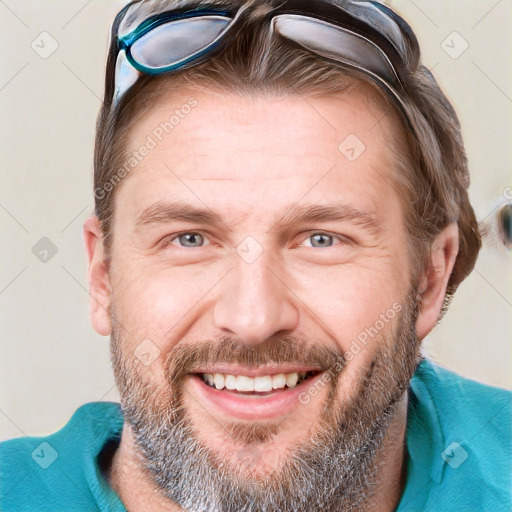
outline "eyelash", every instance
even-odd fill
[[[307,235],[306,240],[316,235],[320,235],[330,237],[334,240],[337,240],[343,244],[350,243],[350,239],[346,237],[340,235],[336,235],[328,232],[322,231],[311,231],[306,233]],[[204,239],[208,240],[208,236],[199,231],[185,231],[170,236],[173,238],[167,237],[164,242],[164,246],[172,245],[172,242],[182,236],[187,234],[194,235],[199,235]],[[191,249],[195,248],[204,247],[202,246],[195,247],[177,246],[184,249],[191,248]],[[329,246],[325,248],[329,248],[333,246]],[[211,245],[209,243],[205,245]],[[303,244],[300,245],[303,246]]]
[[[341,243],[344,244],[348,243],[349,241],[347,238],[340,235],[336,235],[328,232],[322,231],[310,231],[312,232],[308,232],[306,239],[308,239],[316,235],[319,235],[332,238],[334,240],[336,240]],[[333,246],[329,246],[325,248],[329,248]]]
[[[192,231],[185,231],[170,236],[165,238],[164,241],[164,246],[172,245],[172,241],[179,239],[181,236],[189,234],[192,235],[200,235],[204,239],[208,239],[208,237],[204,234],[200,232]],[[190,247],[182,246],[178,247],[186,249]],[[196,247],[191,247],[192,248],[198,248]]]

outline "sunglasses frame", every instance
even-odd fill
[[[119,51],[124,50],[128,61],[135,68],[142,73],[150,75],[156,75],[183,68],[191,62],[195,62],[205,54],[209,54],[213,49],[221,40],[227,31],[232,27],[234,19],[229,11],[223,10],[206,9],[197,10],[188,10],[179,14],[174,11],[162,13],[161,15],[156,15],[145,21],[134,30],[118,39],[118,45]],[[147,34],[156,28],[162,25],[173,22],[187,19],[204,17],[207,16],[216,16],[228,18],[229,23],[218,37],[201,50],[174,64],[158,68],[152,68],[145,66],[134,58],[131,51],[132,46]]]
[[[111,27],[109,56],[107,60],[107,67],[105,91],[105,103],[112,104],[116,88],[116,63],[120,52],[124,51],[127,60],[139,73],[152,76],[193,66],[212,56],[222,49],[231,32],[248,6],[241,6],[234,10],[217,6],[191,5],[177,9],[167,10],[151,15],[127,33],[120,36],[119,29],[128,11],[140,1],[136,0],[125,7],[116,17]],[[420,54],[418,42],[409,25],[393,11],[383,4],[373,1],[361,2],[346,0],[335,3],[328,0],[267,0],[273,8],[267,15],[272,28],[272,18],[285,14],[293,14],[331,24],[368,41],[384,54],[396,76],[396,80],[390,80],[367,69],[332,58],[320,56],[333,61],[342,67],[347,66],[368,76],[382,87],[385,83],[401,104],[400,95],[403,91],[410,69],[415,69],[419,65]],[[206,16],[220,16],[231,20],[214,40],[192,55],[173,64],[159,68],[150,68],[139,62],[133,57],[131,49],[134,44],[157,27],[170,22]],[[363,19],[365,8],[367,12],[367,18],[379,16],[381,22],[394,23],[396,26],[390,26],[387,35],[370,23],[370,19]],[[393,41],[390,32],[397,36],[397,27],[400,35],[400,41]],[[299,42],[289,39],[288,40],[304,48]]]

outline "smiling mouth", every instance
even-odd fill
[[[191,393],[199,403],[204,404],[204,408],[214,415],[220,414],[223,419],[234,418],[253,422],[268,419],[285,418],[304,404],[300,397],[319,381],[325,373],[325,369],[308,365],[298,366],[290,365],[279,367],[243,367],[219,364],[208,367],[197,368],[195,372],[190,373],[189,388]]]
[[[214,389],[230,391],[235,393],[256,395],[261,394],[266,394],[278,391],[283,391],[294,388],[309,379],[321,373],[321,371],[308,371],[306,372],[296,372],[262,375],[254,377],[224,373],[201,373],[195,374],[200,377],[205,384]]]

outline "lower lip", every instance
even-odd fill
[[[283,417],[289,415],[299,405],[304,406],[299,400],[299,396],[308,390],[323,374],[319,374],[309,378],[294,388],[288,388],[274,391],[264,395],[252,394],[243,394],[227,390],[219,390],[206,384],[200,376],[194,375],[189,378],[193,393],[200,398],[201,402],[209,404],[226,415],[245,420],[267,419]]]

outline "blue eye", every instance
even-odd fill
[[[312,241],[312,247],[317,247],[321,248],[326,247],[331,247],[334,243],[334,236],[324,233],[315,233],[309,236],[308,235],[308,240]]]
[[[192,248],[199,247],[203,245],[208,245],[208,243],[205,243],[207,239],[201,234],[196,232],[187,232],[177,235],[176,237],[169,241],[169,245],[177,239],[182,247],[187,247]]]

